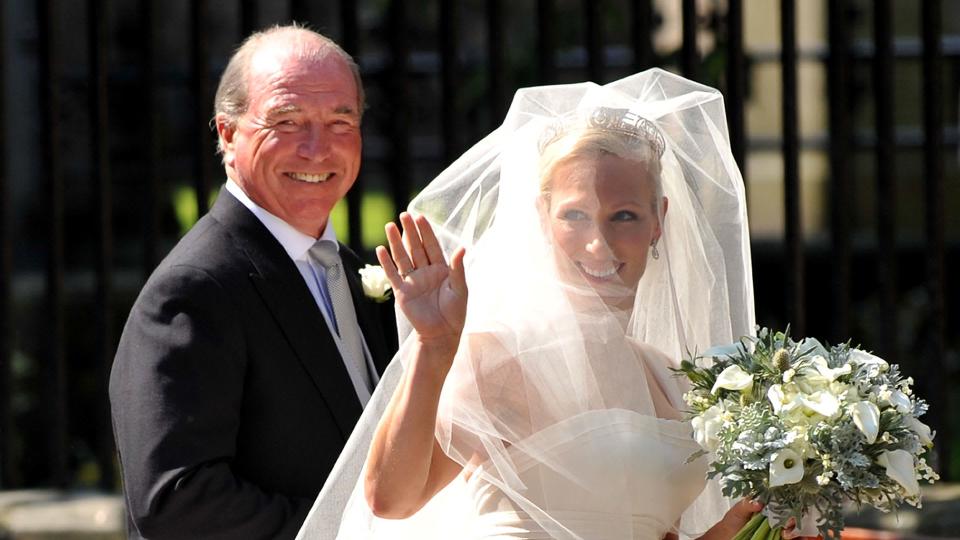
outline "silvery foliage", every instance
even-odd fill
[[[751,497],[765,504],[783,527],[791,517],[799,520],[814,507],[821,513],[817,526],[821,534],[838,533],[844,526],[842,508],[845,503],[868,504],[885,511],[894,510],[902,501],[919,507],[920,495],[908,496],[900,484],[890,477],[877,458],[885,451],[904,450],[913,455],[917,477],[933,482],[937,477],[921,456],[927,450],[916,433],[904,423],[905,416],[920,417],[927,411],[927,403],[911,394],[912,380],[903,377],[898,366],[883,362],[861,363],[850,354],[858,349],[848,343],[827,347],[815,339],[791,340],[788,333],[759,328],[756,338],[745,338],[735,347],[718,348],[685,360],[677,371],[691,381],[691,389],[685,396],[692,417],[718,405],[725,411],[708,474],[710,478],[719,477],[724,495],[734,498]],[[824,357],[829,368],[841,368],[849,363],[851,371],[836,378],[840,411],[830,418],[812,414],[798,420],[776,415],[766,395],[770,387],[792,377],[812,368],[816,356]],[[785,448],[797,449],[803,457],[803,477],[799,482],[770,487],[770,466],[776,453]],[[844,406],[856,400],[867,400],[879,406],[879,436],[870,444]],[[715,393],[711,391],[720,373],[731,365],[737,365],[754,377],[754,385],[748,392],[720,389]],[[910,406],[906,413],[883,401],[884,393],[897,389],[909,396]],[[690,458],[709,453],[703,450]]]

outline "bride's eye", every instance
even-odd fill
[[[562,212],[559,217],[563,220],[568,221],[579,221],[587,219],[586,213],[582,211],[574,209],[569,209]]]
[[[611,221],[617,222],[622,221],[634,221],[638,219],[638,216],[635,212],[626,210],[622,210],[617,212],[611,216]]]

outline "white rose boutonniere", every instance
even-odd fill
[[[382,267],[378,265],[367,265],[359,271],[363,289],[365,295],[377,302],[384,302],[390,299],[391,295],[391,286]]]

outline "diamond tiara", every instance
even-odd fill
[[[592,127],[621,133],[651,145],[656,152],[658,157],[662,157],[665,150],[665,141],[662,134],[653,122],[628,109],[623,109],[602,107],[595,110],[589,118],[589,125]]]

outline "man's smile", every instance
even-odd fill
[[[291,172],[285,174],[286,176],[295,180],[308,183],[321,183],[326,181],[334,175],[334,173],[313,174],[309,173]]]

